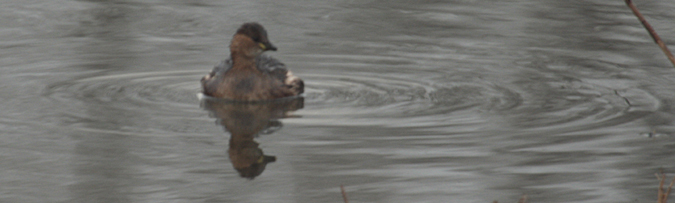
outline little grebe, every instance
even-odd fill
[[[258,23],[253,22],[243,24],[237,31],[232,40],[230,46],[231,55],[230,58],[220,63],[207,75],[201,79],[203,90],[203,94],[218,98],[222,98],[235,101],[261,101],[293,96],[303,93],[304,89],[304,84],[302,80],[291,73],[291,71],[287,70],[284,64],[273,58],[262,54],[262,52],[269,50],[278,50],[268,41],[266,30]]]

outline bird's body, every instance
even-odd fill
[[[266,32],[263,27],[256,23],[245,23],[237,32],[234,36],[230,46],[231,54],[230,58],[222,62],[213,69],[211,73],[203,77],[201,81],[204,94],[213,97],[226,99],[236,101],[262,101],[294,96],[301,94],[304,90],[304,84],[302,80],[298,78],[288,71],[283,63],[271,57],[262,54],[263,51],[277,49],[268,41]]]

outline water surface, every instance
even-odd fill
[[[663,168],[673,176],[675,147],[674,127],[675,71],[622,1],[327,1],[135,1],[76,1],[70,0],[26,1],[6,0],[0,2],[0,101],[0,202],[342,202],[339,185],[345,185],[351,202],[514,202],[524,193],[533,202],[647,202],[656,199],[654,173]],[[300,103],[270,107],[210,106],[198,101],[199,79],[228,54],[229,39],[240,24],[254,20],[264,25],[279,51],[268,53],[284,62],[294,73],[305,80],[306,92]],[[675,37],[675,4],[668,2],[635,2],[666,42]],[[238,159],[233,154],[246,151],[259,157],[258,148],[268,157],[260,173],[244,179],[238,169],[259,159]]]

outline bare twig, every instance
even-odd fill
[[[655,174],[658,180],[659,180],[659,184],[657,196],[657,203],[666,203],[664,200],[664,194],[663,187],[665,179],[665,175],[661,172],[661,174]]]
[[[663,199],[663,203],[666,203],[669,195],[671,192],[671,190],[675,182],[675,176],[669,185],[667,191],[666,190],[665,195]],[[665,180],[665,177],[664,178]]]
[[[672,188],[675,183],[675,178],[671,181],[667,189],[665,188],[664,187],[666,178],[664,173],[662,172],[659,173],[661,174],[655,174],[657,178],[659,181],[659,185],[657,199],[657,203],[667,203],[667,201],[668,197],[671,192]]]
[[[343,197],[344,203],[349,203],[348,198],[347,200],[347,195],[343,185],[340,185],[341,192]]]
[[[632,2],[632,0],[625,0],[625,1],[628,6],[638,18],[643,25],[647,30],[655,42],[661,49],[671,62],[675,68],[675,58],[664,43],[662,41],[658,35],[651,26],[646,20],[643,16],[638,10]]]

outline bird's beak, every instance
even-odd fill
[[[275,46],[268,42],[264,42],[266,43],[260,43],[258,44],[263,51],[272,50],[272,51],[276,51],[278,49]]]

